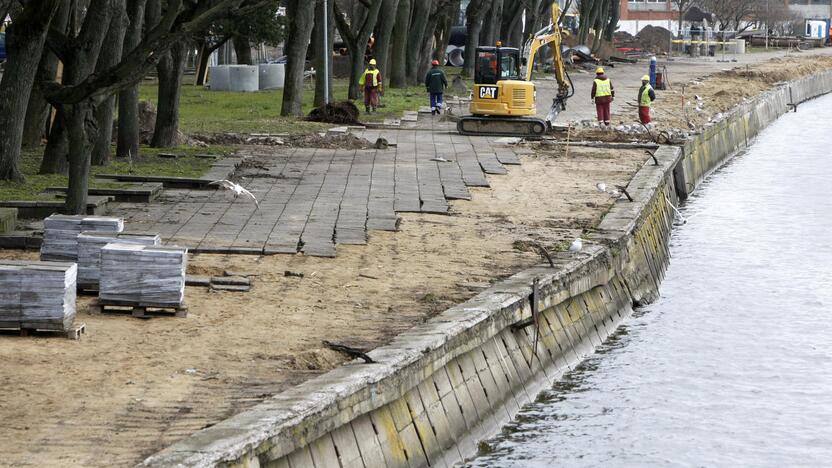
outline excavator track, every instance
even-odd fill
[[[543,119],[532,117],[510,117],[490,116],[486,117],[474,116],[464,116],[457,123],[457,129],[460,135],[475,136],[506,136],[513,137],[538,138],[544,135],[548,129],[546,123]]]

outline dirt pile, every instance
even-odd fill
[[[373,147],[372,143],[365,139],[361,138],[349,133],[334,135],[326,134],[328,135],[313,134],[292,136],[285,139],[285,144],[292,147],[318,148],[337,149],[368,149]]]
[[[355,104],[349,101],[340,101],[342,102],[331,103],[312,109],[306,119],[310,121],[337,124],[340,125],[361,125],[358,119],[359,111]]]
[[[367,149],[373,147],[372,143],[349,133],[341,134],[321,134],[317,133],[301,135],[271,134],[253,134],[223,133],[221,134],[198,134],[192,135],[193,139],[205,144],[214,145],[243,145],[266,146],[280,146],[304,148],[353,149]]]
[[[662,27],[648,25],[639,32],[635,37],[637,42],[641,48],[647,51],[655,53],[664,53],[668,51],[668,49],[672,35],[670,31]]]

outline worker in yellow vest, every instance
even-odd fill
[[[598,122],[607,126],[610,126],[610,106],[614,99],[614,87],[601,66],[596,69],[596,75],[591,92],[591,100],[595,103]]]
[[[648,75],[644,75],[641,80],[642,81],[642,85],[639,90],[638,95],[639,117],[640,122],[644,125],[651,123],[650,109],[652,102],[655,101],[656,97],[654,90],[650,84],[650,78]]]
[[[383,92],[383,80],[379,70],[376,67],[377,63],[375,59],[370,59],[368,68],[364,71],[359,80],[359,86],[363,87],[364,95],[365,113],[375,112],[379,106],[379,94]]]

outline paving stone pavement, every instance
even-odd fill
[[[114,205],[113,214],[124,217],[129,230],[159,233],[167,243],[188,247],[197,252],[256,254],[297,253],[314,256],[335,257],[337,244],[367,244],[367,230],[396,231],[399,212],[449,213],[448,199],[470,199],[469,187],[488,187],[487,174],[506,174],[505,165],[520,164],[518,156],[529,149],[496,143],[493,138],[461,136],[455,133],[454,124],[427,115],[398,129],[365,130],[357,133],[372,142],[382,136],[392,145],[386,149],[335,149],[248,147],[240,152],[244,162],[236,171],[235,178],[259,199],[259,209],[251,200],[224,190],[166,190],[153,204],[121,203]]]

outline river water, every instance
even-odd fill
[[[753,146],[710,177],[681,209],[688,222],[674,230],[671,245],[672,259],[657,302],[636,312],[596,353],[526,408],[489,443],[491,451],[470,461],[470,467],[539,466],[832,466],[832,259],[832,95],[802,104],[798,113],[787,114],[761,132]]]

